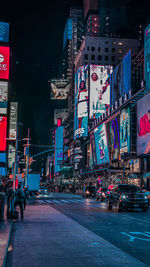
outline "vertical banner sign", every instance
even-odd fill
[[[8,82],[6,82],[0,81],[0,102],[7,102],[8,100]]]
[[[144,34],[144,78],[146,82],[146,86],[149,90],[150,88],[150,23],[146,28]]]
[[[130,151],[130,109],[129,107],[125,109],[124,108],[121,112],[120,119],[120,152],[121,154],[125,153],[129,153]]]
[[[4,79],[7,80],[9,79],[9,70],[10,54],[10,48],[8,47],[0,46],[0,79]]]
[[[60,172],[61,167],[63,163],[63,126],[59,126],[59,128],[58,126],[55,132],[55,151],[54,166],[55,164],[54,168],[55,167],[54,169],[55,173]]]
[[[5,151],[6,149],[6,138],[7,124],[7,117],[0,117],[0,151]]]
[[[16,140],[16,136],[17,120],[17,113],[18,103],[14,102],[11,102],[10,105],[10,120],[9,135],[9,139],[12,140]]]

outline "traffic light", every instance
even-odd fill
[[[29,159],[29,165],[31,165],[33,161],[33,158],[31,156]]]

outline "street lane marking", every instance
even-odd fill
[[[69,203],[71,203],[65,200],[60,200],[60,201],[68,204]]]
[[[132,242],[136,240],[136,239],[144,241],[150,242],[150,232],[129,232],[128,234],[124,232],[122,232],[120,233],[128,237],[129,237],[129,241]],[[139,236],[144,236],[144,238],[143,238]]]

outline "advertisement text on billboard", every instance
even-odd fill
[[[10,105],[10,119],[9,134],[9,138],[10,140],[14,140],[16,139],[16,135],[17,119],[17,113],[18,103],[14,102],[11,102]]]

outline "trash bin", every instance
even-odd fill
[[[0,222],[3,222],[4,220],[4,212],[5,202],[5,198],[4,194],[0,193]]]

